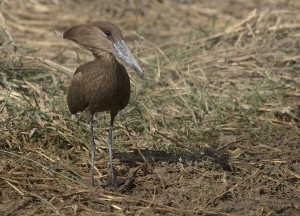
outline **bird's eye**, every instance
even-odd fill
[[[106,31],[105,33],[107,36],[111,36],[111,32],[110,31]]]

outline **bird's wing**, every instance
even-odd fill
[[[125,108],[128,104],[130,97],[130,80],[127,72],[124,66],[117,62],[118,84],[117,89],[116,91],[120,98],[120,110]]]
[[[77,70],[74,75],[68,90],[67,97],[67,101],[69,109],[72,114],[82,111],[87,107],[87,101],[86,103],[85,93],[83,84],[82,79],[83,76],[81,71]]]

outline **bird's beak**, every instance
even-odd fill
[[[122,40],[115,43],[114,42],[114,47],[116,52],[119,57],[120,58],[132,69],[142,77],[143,77],[144,73],[137,63],[135,59],[131,53],[129,49],[125,43],[124,40]]]

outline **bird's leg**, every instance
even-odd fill
[[[90,130],[91,146],[91,177],[90,182],[93,187],[94,185],[94,165],[95,149],[94,135],[93,130],[93,115],[91,114],[87,115],[89,116],[90,124]]]
[[[113,157],[112,150],[112,134],[113,126],[115,115],[114,116],[111,112],[110,129],[109,127],[108,141],[107,139],[109,154],[110,172],[112,181],[112,185],[116,186],[115,185],[115,179],[113,167],[112,160],[112,155]]]

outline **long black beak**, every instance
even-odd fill
[[[114,45],[115,50],[118,56],[132,69],[138,74],[142,77],[143,77],[144,73],[137,63],[135,59],[131,53],[129,49],[124,41],[125,40],[123,40],[116,42]]]

